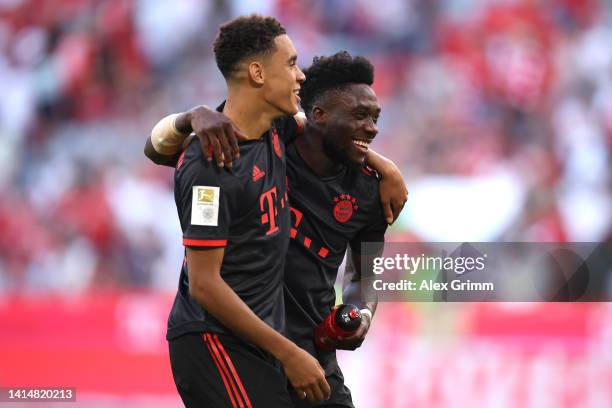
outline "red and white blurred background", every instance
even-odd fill
[[[212,1],[201,0],[0,0],[0,331],[0,386],[76,386],[78,402],[66,406],[181,406],[171,379],[165,340],[165,322],[177,282],[182,250],[172,193],[172,170],[148,164],[141,151],[151,126],[163,115],[202,103],[213,105],[223,98],[224,84],[212,58],[211,44],[220,22],[253,11],[277,16],[286,26],[300,54],[299,63],[305,67],[314,56],[344,49],[369,57],[376,66],[375,88],[383,107],[375,148],[401,165],[412,195],[402,217],[388,232],[389,240],[458,241],[610,241],[612,235],[612,5],[606,0],[304,0]],[[366,343],[359,351],[341,354],[341,363],[359,407],[436,407],[459,406],[508,407],[612,407],[612,307],[608,304],[423,304],[382,304]]]

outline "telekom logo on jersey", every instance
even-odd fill
[[[260,197],[259,204],[260,202],[260,210],[262,211],[261,220],[262,224],[269,224],[269,228],[265,235],[270,235],[279,230],[277,223],[278,207],[278,198],[276,186],[272,188],[264,192]],[[284,199],[282,199],[281,204],[284,208]]]
[[[272,187],[260,196],[260,210],[262,211],[261,220],[262,224],[269,224],[268,230],[265,235],[270,235],[279,230],[277,219],[278,211],[277,207],[278,199],[276,187]],[[306,248],[310,248],[315,245],[314,250],[321,258],[326,258],[331,251],[325,247],[314,244],[311,238],[303,234],[299,234],[297,229],[303,219],[303,213],[295,208],[290,207],[290,211],[295,219],[293,226],[290,230],[290,239],[299,240]],[[288,196],[286,191],[280,201],[281,208],[288,204]]]

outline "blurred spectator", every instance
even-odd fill
[[[183,254],[173,201],[171,169],[156,168],[143,157],[142,146],[151,126],[160,116],[201,103],[215,105],[223,95],[223,81],[215,66],[210,46],[220,23],[235,15],[254,11],[278,15],[295,41],[302,65],[308,65],[312,56],[344,49],[370,57],[376,66],[375,88],[384,107],[375,148],[401,164],[411,190],[411,201],[391,233],[423,240],[463,240],[598,241],[612,237],[612,18],[610,2],[594,0],[486,1],[461,0],[317,1],[270,0],[266,1],[56,0],[0,0],[0,76],[3,92],[0,107],[0,290],[53,291],[78,294],[94,285],[110,289],[120,286],[153,287],[172,291]]]

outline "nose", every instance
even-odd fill
[[[369,137],[373,139],[377,134],[378,133],[378,129],[377,125],[372,118],[370,118],[366,121],[365,126],[365,130],[368,136]]]
[[[304,82],[306,78],[305,75],[302,70],[298,67],[297,68],[297,75],[296,79],[299,84],[300,82],[300,84]]]

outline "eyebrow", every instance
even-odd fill
[[[380,113],[382,109],[381,107],[375,107],[370,105],[370,106],[365,104],[361,104],[352,109],[355,112],[361,110],[373,111],[377,114],[381,114]]]
[[[292,55],[288,60],[289,63],[294,62],[297,60],[298,56],[296,55]]]

